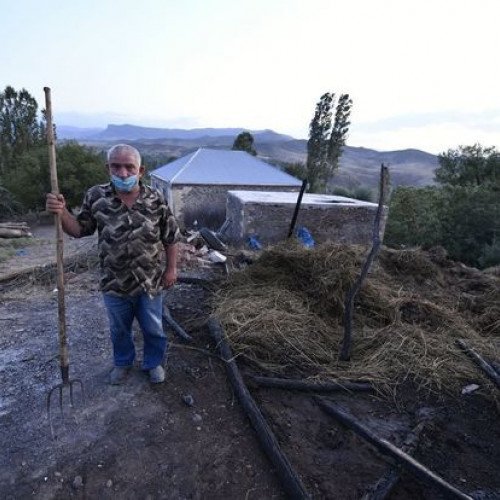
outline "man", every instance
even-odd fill
[[[92,187],[87,191],[79,214],[75,218],[67,209],[63,195],[47,194],[46,207],[49,212],[61,215],[62,227],[67,234],[77,238],[93,234],[97,228],[101,274],[100,287],[109,318],[111,338],[113,346],[114,366],[110,374],[110,384],[123,384],[133,364],[136,354],[131,330],[134,317],[139,321],[144,341],[143,370],[148,371],[151,383],[162,383],[166,377],[162,364],[167,346],[167,339],[162,326],[162,302],[161,289],[173,286],[177,278],[177,242],[179,231],[172,213],[160,193],[143,184],[141,179],[145,171],[139,152],[129,145],[119,144],[108,150],[106,166],[111,179],[109,183]],[[161,264],[161,256],[166,252],[166,270]]]

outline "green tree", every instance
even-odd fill
[[[351,122],[349,121],[352,105],[352,101],[348,94],[342,94],[339,98],[335,113],[335,117],[331,134],[329,139],[328,154],[331,171],[334,172],[338,169],[339,162]]]
[[[326,180],[328,168],[328,144],[332,123],[332,107],[333,95],[329,93],[324,93],[316,105],[315,112],[310,124],[309,131],[309,139],[307,145],[307,161],[306,165],[309,187],[309,191],[316,192],[323,190],[326,184]]]
[[[470,186],[493,185],[500,186],[500,157],[495,147],[483,148],[479,143],[471,146],[460,146],[456,149],[450,149],[445,153],[438,155],[439,166],[435,172],[435,177],[436,181],[443,185],[456,186]]]
[[[232,146],[232,150],[244,151],[254,156],[258,155],[254,146],[254,138],[250,132],[240,132],[236,138]]]
[[[336,94],[328,92],[322,95],[316,106],[315,112],[310,124],[307,148],[308,155],[306,166],[310,192],[325,192],[327,182],[337,169],[350,124],[349,119],[352,105],[352,101],[348,94],[342,94],[336,103]],[[332,113],[335,112],[335,117],[332,124]]]
[[[474,266],[483,267],[500,264],[500,186],[498,182],[498,155],[494,148],[484,148],[477,144],[472,146],[461,146],[439,156],[439,167],[436,172],[436,178],[442,186],[422,188],[410,188],[400,187],[394,192],[391,201],[385,239],[387,245],[418,245],[427,247],[438,244],[443,246],[452,258]]]
[[[307,173],[306,166],[301,162],[281,162],[279,165],[285,172],[301,180],[305,180],[307,177]]]
[[[108,177],[102,156],[91,149],[72,141],[64,143],[56,148],[56,154],[59,186],[59,190],[64,194],[69,208],[77,206],[81,203],[85,192],[90,186],[108,181]],[[24,208],[24,210],[42,210],[45,204],[45,194],[51,191],[48,153],[47,146],[30,149],[31,150],[15,157],[16,166],[11,171],[3,180],[4,186]]]
[[[109,175],[106,169],[101,155],[90,148],[79,144],[75,141],[70,141],[63,144],[57,148],[57,163],[59,183],[59,189],[64,195],[69,207],[74,207],[81,204],[85,191],[93,185],[109,181]]]
[[[383,242],[390,246],[407,245],[429,247],[442,243],[442,226],[438,201],[442,195],[442,190],[436,187],[428,187],[420,188],[399,186],[392,194],[389,206],[389,214]]]
[[[42,208],[44,204],[44,194],[51,190],[48,188],[49,180],[47,152],[46,148],[37,148],[30,151],[17,155],[14,160],[15,165],[4,179],[4,185],[12,194],[19,203],[27,210],[38,210]]]
[[[484,186],[446,186],[441,191],[441,196],[438,201],[438,210],[441,226],[441,243],[448,251],[451,257],[471,265],[482,267],[500,263],[500,259],[494,260],[495,253],[500,258],[500,192],[495,189],[491,189]]]
[[[0,174],[5,172],[11,167],[19,164],[13,161],[16,155],[20,155],[43,143],[45,139],[43,135],[44,129],[43,121],[39,121],[38,116],[38,105],[35,99],[29,93],[25,88],[17,91],[11,86],[7,86],[0,95]]]

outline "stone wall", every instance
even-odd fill
[[[238,191],[228,192],[226,214],[229,224],[225,236],[233,246],[244,246],[249,236],[255,235],[263,245],[273,244],[286,239],[297,201],[298,193],[258,192]],[[377,208],[376,204],[338,196],[311,194],[305,194],[302,201],[295,228],[302,226],[306,227],[318,243],[329,241],[352,244],[371,244],[372,238],[373,222]],[[381,237],[383,235],[388,208],[385,208],[381,228]]]
[[[218,221],[219,226],[223,223],[226,217],[226,212],[227,194],[229,190],[242,189],[249,191],[255,190],[264,191],[287,191],[296,192],[301,188],[286,186],[282,187],[270,186],[245,186],[223,185],[174,185],[171,190],[170,197],[174,212],[179,223],[183,226],[192,222],[194,216],[198,221],[199,225],[205,225],[204,220],[212,220],[220,218]]]

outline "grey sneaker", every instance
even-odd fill
[[[127,367],[115,366],[111,371],[109,377],[109,383],[112,385],[120,385],[124,383],[125,382],[131,367]]]
[[[160,365],[158,365],[158,366],[150,370],[149,369],[149,374],[150,382],[154,384],[161,383],[163,383],[165,379],[165,373],[164,368]]]

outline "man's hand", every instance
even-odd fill
[[[163,285],[165,288],[169,288],[173,286],[177,281],[177,270],[175,269],[167,269],[163,276]]]
[[[49,193],[46,196],[46,210],[51,213],[57,215],[62,215],[66,207],[66,203],[63,195],[61,194],[55,195],[57,194]]]
[[[77,238],[81,237],[82,228],[75,218],[67,209],[65,200],[63,194],[58,194],[48,193],[46,196],[46,209],[48,212],[61,217],[62,227],[63,231],[69,235]]]

